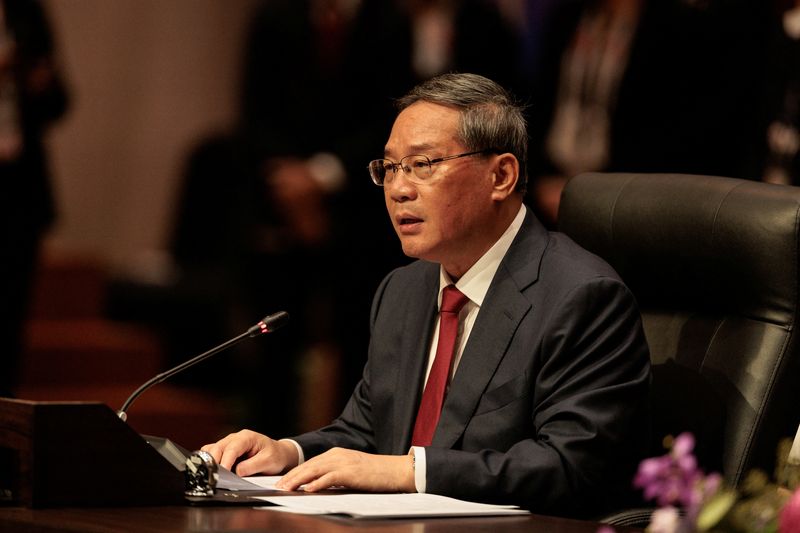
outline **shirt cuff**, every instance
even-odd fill
[[[414,466],[415,486],[418,493],[426,493],[426,456],[424,447],[414,446],[411,449],[414,455]]]
[[[295,440],[289,439],[280,439],[280,441],[292,443],[295,447],[298,453],[298,461],[297,465],[300,466],[299,465],[304,463],[304,455],[303,451],[301,447]]]

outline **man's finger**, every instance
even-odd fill
[[[317,477],[312,470],[316,470],[313,463],[304,463],[304,464],[294,468],[286,474],[276,483],[276,487],[286,490],[297,490],[302,485],[316,478]]]
[[[347,486],[348,484],[338,480],[338,475],[334,472],[328,472],[320,477],[306,483],[304,489],[307,492],[315,492],[335,486]]]
[[[242,477],[263,473],[268,474],[273,473],[274,467],[274,459],[271,455],[267,456],[263,453],[259,453],[254,456],[240,462],[236,468],[236,474]]]
[[[243,454],[247,452],[247,449],[237,443],[233,443],[224,448],[219,464],[227,469],[231,470],[234,464]]]

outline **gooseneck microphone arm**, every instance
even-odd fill
[[[286,324],[290,316],[284,311],[280,311],[264,318],[245,332],[177,366],[157,375],[143,384],[131,394],[117,413],[124,422],[127,418],[126,411],[137,398],[149,388],[190,367],[214,355],[231,347],[245,339],[272,332]]]

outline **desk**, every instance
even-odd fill
[[[537,515],[500,517],[417,519],[368,521],[329,517],[298,515],[246,507],[175,507],[54,509],[0,508],[0,529],[3,533],[22,532],[49,533],[54,532],[99,533],[134,532],[138,533],[215,532],[236,532],[347,533],[468,533],[475,532],[498,533],[595,533],[600,525],[596,523]],[[615,528],[618,533],[640,531],[629,528]]]

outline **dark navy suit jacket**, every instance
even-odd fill
[[[479,501],[515,504],[539,512],[588,517],[621,506],[648,437],[647,412],[650,371],[648,352],[635,299],[610,266],[563,235],[546,231],[528,209],[524,223],[498,269],[478,315],[450,387],[431,447],[426,448],[427,492]],[[384,454],[407,454],[437,313],[439,265],[421,260],[389,273],[378,289],[372,306],[369,356],[362,378],[340,417],[327,427],[296,437],[307,459],[335,446]]]

